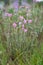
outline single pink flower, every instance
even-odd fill
[[[28,20],[28,23],[32,23],[32,20]]]
[[[17,26],[17,25],[14,21],[13,26],[15,29]]]
[[[28,23],[26,22],[28,21],[24,19],[24,24]]]
[[[20,8],[24,8],[24,6],[19,6]]]
[[[34,0],[37,2],[41,2],[43,0]]]
[[[10,13],[5,13],[5,16],[11,17],[13,15]]]
[[[22,24],[22,31],[24,28],[24,24]]]
[[[19,25],[23,24],[21,23],[23,22],[19,22]]]
[[[21,29],[24,30],[24,28]]]
[[[33,0],[33,2],[42,2],[43,0]]]
[[[28,9],[30,7],[26,6],[25,8]]]
[[[27,32],[29,30],[25,29],[24,28],[24,32]]]
[[[19,16],[19,19],[22,20],[25,18],[23,16]]]
[[[23,29],[24,28],[24,24],[22,24]]]

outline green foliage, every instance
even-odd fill
[[[3,13],[4,12],[0,11],[0,16],[1,14],[0,19],[0,61],[1,65],[43,65],[43,9],[41,6],[40,8],[35,6],[32,6],[34,7],[29,10],[28,7],[26,9],[26,5],[25,7],[21,8],[23,7],[19,8],[18,12],[16,12],[12,9],[8,9],[8,11],[7,12],[13,15],[11,17],[9,16],[5,16],[3,17],[2,15]],[[22,19],[21,21],[20,16],[24,16],[22,17],[27,20],[27,23],[25,24],[23,23],[25,21],[23,20]],[[22,25],[23,24],[24,24],[24,27],[29,31],[25,32],[22,30]],[[17,25],[17,27],[15,27],[17,28],[13,27],[13,23],[16,23]],[[32,23],[28,23],[28,20],[32,20]],[[19,22],[22,22],[22,24],[21,23],[19,26]]]

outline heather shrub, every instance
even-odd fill
[[[36,5],[33,6],[29,9],[27,6],[19,7],[18,11],[16,13],[15,9],[11,9],[9,8],[6,13],[5,11],[3,15],[3,11],[0,10],[0,65],[42,65],[43,63],[43,10],[42,5],[40,8],[35,6]]]

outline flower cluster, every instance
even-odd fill
[[[12,17],[12,14],[10,13],[6,13],[6,11],[4,15],[10,17]]]
[[[32,23],[32,22],[31,18],[30,20],[26,20],[23,16],[19,16],[19,19],[22,21],[17,24],[16,22],[13,23],[13,27],[16,28],[18,26],[16,25],[21,25],[21,29],[25,32],[29,31],[27,30],[29,29],[25,28],[25,26],[28,22],[28,24]]]

